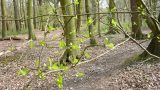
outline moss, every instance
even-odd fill
[[[143,65],[144,64],[148,64],[148,63],[152,64],[160,62],[160,60],[154,58],[150,56],[149,56],[145,58],[143,58],[140,54],[136,53],[138,54],[135,54],[129,58],[125,60],[125,63],[124,61],[123,66],[127,66],[135,64],[140,63],[144,61]]]
[[[140,59],[139,54],[134,54],[134,55],[127,59],[125,61],[123,64],[123,66],[126,66],[134,64],[141,61],[141,57]]]

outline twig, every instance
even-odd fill
[[[114,50],[118,47],[122,45],[131,39],[129,38],[127,39],[121,43],[117,44],[115,47],[108,51],[99,55],[96,57],[86,61],[82,62],[76,65],[79,65],[93,61],[94,61],[99,58],[105,55]]]
[[[122,32],[124,34],[129,37],[129,38],[141,48],[149,54],[149,55],[158,59],[160,59],[160,57],[155,55],[151,53],[144,47],[133,38],[128,34],[125,32],[119,20],[119,18],[117,18],[119,26],[118,24],[117,26]]]

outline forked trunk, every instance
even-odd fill
[[[147,50],[151,53],[155,55],[160,56],[160,29],[158,24],[155,18],[151,16],[153,16],[153,15],[146,6],[142,0],[136,0],[137,6],[140,7],[141,7],[141,9],[146,11],[146,14],[142,15],[144,18],[148,26],[151,30],[153,34],[153,37],[150,43],[147,48]],[[141,56],[143,57],[141,58],[147,58],[145,57],[149,56],[147,52],[145,51],[144,51]]]

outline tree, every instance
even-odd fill
[[[78,54],[78,49],[74,47],[79,47],[79,46],[76,41],[76,29],[75,22],[75,18],[71,17],[64,17],[66,16],[62,17],[64,18],[64,33],[66,44],[66,48],[65,52],[62,57],[60,62],[62,63],[71,62],[75,60]],[[62,10],[63,15],[70,15],[74,15],[73,8],[70,4],[71,2],[72,1],[68,0],[63,1],[65,0],[60,0],[60,2]]]
[[[93,17],[95,19],[93,23],[94,27],[96,24],[97,19],[96,21],[97,15],[96,16],[97,8],[97,0],[92,0],[91,5],[92,3],[92,8],[91,9],[94,14]]]
[[[19,32],[20,30],[20,23],[18,19],[19,19],[19,12],[18,7],[17,0],[13,0],[14,12],[15,23],[16,27],[16,31]]]
[[[109,20],[109,29],[108,34],[115,34],[116,33],[116,29],[113,22],[117,21],[116,20],[116,16],[114,12],[116,11],[116,6],[114,0],[109,0],[109,13],[110,11]]]
[[[101,37],[101,33],[100,26],[100,14],[98,14],[98,33],[99,37]],[[98,13],[100,13],[100,0],[97,0],[98,5],[97,3]]]
[[[5,3],[6,5],[5,0],[1,0],[1,8],[2,20],[2,38],[5,38],[6,36],[6,28],[7,30],[6,25],[6,20],[5,22],[6,16],[5,5]]]
[[[151,29],[153,36],[151,41],[147,48],[147,50],[151,53],[155,55],[160,56],[160,41],[159,43],[160,37],[160,29],[158,24],[156,20],[153,16],[153,15],[146,6],[142,0],[136,0],[136,3],[138,7],[142,7],[140,8],[140,12],[142,9],[143,11],[142,15],[146,22],[149,28]],[[148,57],[148,53],[147,52],[143,52],[141,56],[144,57],[142,58]],[[144,15],[144,11],[145,9],[145,13]]]
[[[80,28],[82,21],[81,23],[82,19],[80,15],[77,16],[77,20],[76,23],[77,21],[76,26],[76,32],[79,33],[80,32]],[[82,5],[81,0],[78,0],[79,4],[76,5],[76,9],[77,13],[76,11],[77,14],[81,14],[82,10],[82,6],[81,3]]]
[[[42,15],[43,13],[42,7],[43,5],[43,0],[38,0],[39,2],[39,14]],[[41,17],[40,20],[40,26],[43,32],[45,29],[43,22],[43,17]]]
[[[32,10],[33,12],[32,8],[33,10],[32,5],[32,0],[28,0],[27,11],[27,15],[28,19],[27,17],[28,29],[28,36],[29,34],[28,39],[31,40],[29,39],[35,40],[36,39],[34,34],[33,31],[34,27],[33,26],[33,19],[31,19],[32,15]]]
[[[135,1],[136,0],[130,0],[132,14],[131,15],[132,29],[132,37],[136,39],[142,39],[143,37],[143,35],[141,29],[141,25],[142,23],[140,13],[137,13],[138,9],[137,5]]]
[[[33,0],[33,16],[36,17],[36,0]],[[35,17],[33,20],[34,27],[36,30],[37,26],[37,22],[36,24],[37,20]]]
[[[93,21],[92,23],[93,19],[93,16],[90,15],[91,11],[90,10],[91,6],[90,5],[90,0],[85,0],[85,8],[87,15],[87,21],[89,33],[90,41],[91,46],[92,45],[96,45],[96,41],[94,36],[93,25]]]

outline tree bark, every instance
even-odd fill
[[[39,2],[39,14],[42,15],[43,14],[42,5],[43,7],[43,2],[42,1],[44,0],[38,0]],[[46,30],[45,29],[43,22],[43,17],[41,17],[40,20],[40,26],[42,31]]]
[[[97,44],[94,36],[93,25],[93,23],[92,23],[88,25],[89,34],[90,40],[90,44],[92,45],[96,45]],[[89,1],[91,0],[85,0],[85,7],[86,13],[91,13],[90,8],[90,6],[89,3],[90,5]],[[87,20],[88,22],[89,18],[94,19],[92,18],[94,17],[89,14],[87,14]]]
[[[147,19],[145,20],[148,26],[151,30],[153,34],[153,37],[150,43],[147,48],[147,50],[151,53],[155,55],[160,56],[160,41],[159,43],[160,37],[160,29],[158,24],[153,16],[153,15],[146,6],[142,0],[136,0],[137,5],[139,8],[140,6],[143,11],[144,9],[146,14],[144,14],[142,15],[144,19]],[[145,58],[149,56],[147,52],[144,52],[141,54],[142,58]]]
[[[18,7],[17,0],[13,0],[14,8],[14,17],[16,20],[15,21],[16,31],[19,32],[20,32],[20,21],[18,20],[19,18],[19,12]]]
[[[100,24],[100,14],[98,14],[98,33],[99,37],[101,37],[101,33]],[[100,0],[97,0],[98,5],[97,3],[98,13],[100,13]]]
[[[33,17],[36,17],[36,0],[33,0]],[[33,19],[34,29],[38,28],[37,27],[37,19],[35,18]]]
[[[78,15],[77,17],[77,21],[75,22],[77,22],[76,26],[76,30],[77,34],[80,32],[80,28],[82,21],[81,23],[82,19],[81,16]],[[77,14],[81,14],[82,12],[82,10],[81,3],[82,5],[81,0],[78,0],[79,4],[75,6],[77,7],[76,8]]]
[[[143,39],[143,35],[141,29],[141,25],[142,23],[140,13],[133,13],[131,15],[132,29],[132,37],[138,40],[141,39]],[[131,7],[131,11],[133,12],[137,12],[138,10],[137,4],[136,4],[135,0],[130,0]]]
[[[5,3],[6,5],[5,0],[1,0],[1,8],[2,20],[2,38],[5,38],[6,36],[6,28],[7,30],[6,25],[6,20],[5,22],[6,16],[5,5]]]
[[[109,20],[109,29],[108,34],[116,34],[116,29],[112,22],[112,21],[116,21],[116,17],[115,13],[112,12],[116,11],[116,6],[114,0],[109,0],[109,13],[110,11]]]
[[[63,17],[64,19],[64,34],[66,42],[66,50],[60,62],[62,63],[71,62],[76,59],[76,57],[78,54],[78,50],[73,48],[73,45],[78,45],[78,43],[76,41],[76,29],[75,22],[75,18],[71,17]],[[65,0],[60,0],[60,2],[62,10],[63,15],[74,15],[73,8],[70,4],[71,2],[72,1],[68,0],[63,1]],[[67,6],[68,5],[70,6]]]
[[[33,19],[29,19],[32,17],[32,10],[33,12],[32,8],[33,10],[32,5],[32,0],[28,0],[27,11],[28,20],[27,18],[28,26],[28,39],[31,40],[31,39],[34,40],[36,39],[34,34],[33,31],[34,30],[33,23]]]
[[[96,0],[92,0],[91,4],[92,2],[92,8],[91,9],[93,13],[95,13],[97,12],[97,2],[96,4],[97,1]],[[95,14],[93,16],[94,20],[93,25],[95,26],[97,21],[96,17],[97,19],[97,15]]]

